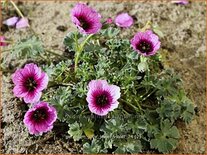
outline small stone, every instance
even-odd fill
[[[58,30],[63,32],[67,30],[67,27],[66,27],[62,25],[61,25],[57,27],[57,31]]]

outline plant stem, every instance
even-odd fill
[[[84,41],[80,46],[80,51],[84,50],[83,49],[83,48],[87,42],[93,35],[94,34],[90,34]]]
[[[78,45],[78,41],[77,34],[76,32],[75,39],[76,48],[75,61],[75,68],[74,69],[75,73],[76,73],[78,66],[78,62],[80,55],[83,50],[84,47],[87,42],[93,35],[94,34],[91,34],[85,39],[81,45]]]
[[[60,57],[65,59],[66,58],[61,55],[50,50],[46,49],[45,51],[56,56]]]
[[[120,99],[120,100],[130,106],[136,111],[137,111],[137,112],[141,110],[141,109],[138,108],[132,104],[131,104],[126,101],[122,99]]]
[[[2,50],[1,53],[3,53],[13,50],[11,49],[4,49],[6,50]]]
[[[14,7],[19,15],[23,18],[24,18],[24,16],[15,3],[11,0],[10,3],[11,1],[11,3]]]
[[[147,22],[143,28],[141,28],[142,33],[143,32],[147,30],[145,29],[148,29],[148,26],[151,26],[151,21],[147,21]]]
[[[141,105],[140,107],[139,101],[135,99],[136,102],[139,109],[142,110]]]
[[[146,97],[141,100],[143,102],[144,101],[155,92],[158,90],[156,89],[153,90],[153,91],[149,93]],[[144,94],[143,96],[145,96]]]

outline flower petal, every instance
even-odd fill
[[[3,24],[4,24],[8,26],[16,26],[14,25],[18,22],[19,18],[14,16],[15,17],[12,17],[4,21]]]
[[[38,67],[36,64],[32,63],[28,64],[27,63],[24,67],[24,69],[22,69],[22,75],[24,75],[24,77],[28,77],[32,76],[35,80],[38,80],[41,76],[41,69],[39,68]]]
[[[29,27],[29,23],[27,18],[21,18],[16,24],[16,28],[19,29],[27,27]]]
[[[109,110],[107,109],[102,109],[98,107],[93,104],[89,104],[88,106],[90,111],[95,114],[100,116],[104,116],[108,114]]]
[[[110,86],[106,86],[103,88],[110,92],[110,94],[112,97],[112,102],[114,102],[119,99],[121,94],[120,91],[120,87],[119,87],[115,85],[108,85]]]
[[[118,15],[115,19],[115,23],[117,26],[122,27],[128,28],[128,27],[132,26],[133,22],[134,22],[132,17],[127,14],[129,13],[122,13]]]
[[[32,92],[27,92],[29,93],[25,96],[24,97],[24,102],[27,103],[34,103],[39,101],[41,97],[42,93],[43,92],[34,91]]]
[[[13,88],[13,92],[16,97],[25,97],[28,93],[28,91],[24,88],[25,87],[21,85],[17,85]]]
[[[90,82],[88,86],[90,91],[91,89],[92,91],[95,90],[100,89],[101,91],[104,85],[108,85],[107,81],[105,80],[94,80],[90,81]]]
[[[119,102],[117,101],[112,104],[111,105],[110,109],[109,110],[109,111],[113,111],[114,109],[118,108]]]
[[[0,36],[0,46],[8,46],[8,43],[6,43],[6,38],[4,36]]]
[[[24,79],[24,77],[22,73],[22,69],[18,69],[15,71],[16,72],[12,74],[12,80],[14,84],[19,85],[23,83]]]
[[[39,91],[41,91],[47,87],[49,79],[48,75],[46,73],[42,72],[41,77],[36,81],[38,85],[36,89]]]

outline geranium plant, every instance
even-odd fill
[[[137,33],[131,37],[121,36],[122,30],[131,26],[134,21],[127,13],[121,14],[116,17],[115,24],[112,24],[113,19],[104,21],[101,15],[92,8],[82,3],[77,3],[71,11],[71,17],[72,21],[77,28],[77,31],[68,33],[63,42],[67,51],[62,55],[44,48],[43,44],[37,36],[33,36],[26,39],[21,40],[15,44],[11,50],[11,56],[20,59],[28,58],[34,63],[27,63],[20,69],[16,69],[12,76],[12,80],[14,84],[13,92],[15,96],[23,100],[31,108],[25,113],[24,122],[30,134],[41,135],[45,132],[51,131],[57,120],[66,123],[69,127],[68,133],[74,140],[82,144],[83,148],[83,153],[146,153],[155,152],[170,153],[177,147],[180,135],[177,126],[178,119],[188,124],[192,119],[194,114],[194,107],[191,101],[187,97],[182,85],[182,80],[172,69],[166,68],[162,65],[161,44],[160,37],[161,31],[154,28],[153,24],[147,23],[142,29],[137,29]],[[5,71],[7,67],[4,62],[8,60],[5,57],[2,61],[2,67]],[[117,27],[121,25],[122,28]]]

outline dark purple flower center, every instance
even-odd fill
[[[25,87],[26,87],[28,91],[32,91],[35,90],[36,86],[37,88],[37,83],[34,79],[33,77],[29,77],[29,79],[28,77],[25,83]]]
[[[87,30],[91,28],[91,24],[84,16],[80,16],[79,18],[78,16],[78,19],[80,23],[80,27],[81,27],[85,30]]]
[[[153,46],[151,42],[147,40],[141,40],[136,46],[136,47],[140,52],[145,53],[149,53],[153,51]]]
[[[37,109],[36,112],[35,110],[32,116],[33,119],[38,122],[46,119],[47,117],[47,113],[46,109],[42,108],[41,109]]]
[[[102,93],[104,94],[97,95],[95,101],[96,99],[96,104],[99,106],[104,107],[109,104],[109,99],[110,101],[109,97],[109,94],[105,93]]]

